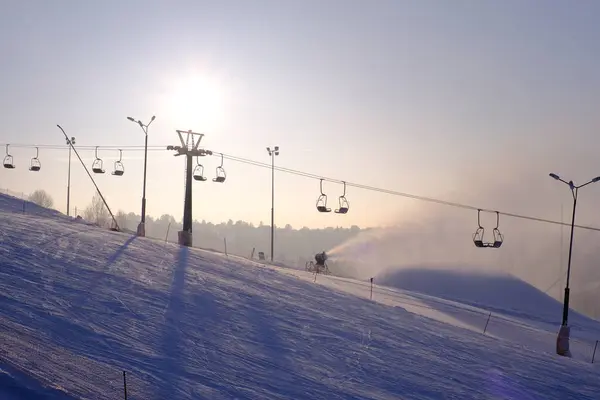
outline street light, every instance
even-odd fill
[[[573,207],[569,249],[566,285],[564,291],[564,297],[562,321],[558,334],[556,348],[557,354],[564,356],[570,356],[569,345],[570,328],[568,326],[568,316],[570,291],[569,284],[570,280],[571,262],[572,251],[575,220],[578,192],[579,189],[592,183],[600,182],[600,176],[597,177],[584,184],[577,186],[574,184],[572,180],[568,182],[556,174],[550,172],[549,176],[568,185],[571,191],[573,198]]]
[[[127,119],[133,122],[138,124],[142,129],[145,135],[145,143],[144,164],[143,189],[142,202],[141,221],[137,228],[137,235],[144,237],[145,235],[145,228],[146,206],[146,182],[147,160],[148,134],[148,128],[151,123],[155,120],[155,116],[153,116],[148,124],[144,124],[139,120],[136,121],[133,117],[127,117]]]
[[[70,145],[75,145],[76,140],[75,137],[71,137],[70,139],[66,138],[66,143],[69,147],[68,168],[68,176],[67,197],[67,216],[70,216],[70,191],[71,169],[71,152],[72,146]]]
[[[269,147],[267,147],[268,154],[271,156],[272,177],[271,181],[272,185],[272,197],[271,218],[271,258],[271,262],[273,262],[274,256],[274,162],[275,156],[279,155],[279,148],[280,147],[276,146],[272,149]]]

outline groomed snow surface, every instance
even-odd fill
[[[599,323],[573,313],[573,358],[563,358],[553,354],[561,307],[553,300],[547,304],[525,290],[510,292],[515,283],[508,279],[493,298],[495,304],[480,304],[468,295],[481,289],[482,283],[473,277],[476,288],[455,276],[430,274],[423,278],[417,272],[380,278],[394,288],[376,285],[370,302],[370,283],[320,275],[316,277],[303,271],[264,265],[238,258],[103,230],[31,205],[10,197],[0,195],[0,399],[123,399],[123,371],[127,371],[128,399],[444,399],[600,399],[600,366],[590,363],[595,338],[600,338]],[[486,334],[481,332],[492,311]]]

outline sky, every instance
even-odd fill
[[[35,148],[18,146],[65,145],[58,123],[76,140],[88,169],[94,158],[93,146],[100,146],[99,154],[109,171],[122,146],[125,176],[93,175],[112,209],[140,213],[144,152],[125,148],[144,145],[143,131],[125,118],[131,116],[145,122],[157,115],[149,130],[147,213],[157,217],[168,212],[180,220],[183,214],[184,160],[163,149],[170,144],[178,144],[176,129],[205,133],[200,146],[218,153],[269,163],[266,147],[277,145],[282,149],[275,165],[349,182],[461,202],[481,207],[558,219],[568,214],[571,200],[568,189],[547,177],[550,171],[580,183],[600,174],[597,152],[600,117],[600,27],[597,23],[598,2],[524,1],[270,1],[85,1],[3,1],[0,16],[0,108],[2,112],[1,145],[9,144],[17,169],[0,169],[0,188],[23,194],[42,188],[53,196],[57,208],[66,211],[67,149],[40,148],[41,172],[26,170]],[[349,214],[319,214],[315,207],[320,181],[279,172],[275,176],[275,223],[280,226],[386,226],[433,211],[415,201],[348,186]],[[230,219],[270,224],[271,185],[269,169],[225,160],[226,183],[194,182],[194,219],[218,222]],[[89,204],[95,189],[74,155],[71,179],[71,205],[80,210]],[[600,186],[582,189],[578,223],[600,222],[593,205],[600,201]],[[332,208],[344,188],[338,183],[323,183]],[[201,159],[208,177],[213,178],[218,157]]]

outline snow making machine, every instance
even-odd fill
[[[328,257],[324,251],[315,255],[315,262],[311,261],[307,262],[305,267],[306,271],[313,273],[320,273],[328,275],[331,274],[326,263]]]

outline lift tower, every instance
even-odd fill
[[[177,146],[169,145],[166,150],[176,150],[175,156],[186,155],[185,182],[185,196],[184,205],[183,226],[182,230],[178,232],[178,244],[191,247],[193,242],[192,237],[192,188],[193,156],[199,157],[213,154],[210,150],[200,149],[198,147],[204,134],[200,133],[196,133],[191,131],[176,130],[182,146]],[[184,135],[186,135],[186,139],[184,141]]]

